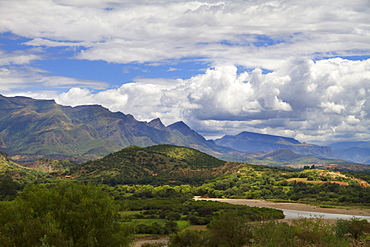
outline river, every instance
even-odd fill
[[[271,208],[282,210],[285,216],[285,219],[291,219],[308,218],[319,217],[325,219],[350,219],[354,217],[361,219],[365,219],[370,222],[370,209],[352,209],[330,208],[322,208],[310,205],[294,203],[278,203],[260,200],[238,199],[231,199],[209,198],[203,199],[205,198],[195,197],[194,200],[210,200],[242,205]]]

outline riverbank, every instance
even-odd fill
[[[232,204],[236,204],[257,207],[262,207],[279,209],[286,210],[291,210],[302,211],[322,213],[335,214],[339,214],[359,216],[370,216],[370,209],[366,209],[346,208],[340,206],[333,208],[323,208],[311,205],[305,204],[296,203],[274,202],[261,200],[247,199],[232,199],[210,198],[204,198],[196,197],[195,200],[210,200],[224,202]]]
[[[356,217],[370,217],[370,209],[360,209],[339,207],[333,208],[322,208],[311,205],[296,203],[287,203],[267,201],[262,200],[246,199],[232,199],[210,198],[205,198],[195,197],[194,200],[208,200],[224,202],[232,204],[244,205],[248,206],[257,207],[264,207],[269,208],[280,209],[284,211],[287,218],[280,220],[284,222],[289,222],[300,217],[307,217],[314,216],[315,212],[320,218],[320,214],[329,214],[327,215],[321,215],[323,219],[334,223],[338,218],[347,219],[353,216]],[[136,240],[135,247],[139,247],[145,243],[164,243],[169,240],[168,236],[162,236],[158,238],[152,237],[140,238]],[[202,230],[206,230],[204,226],[201,226]]]

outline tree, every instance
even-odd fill
[[[211,238],[206,232],[193,230],[187,230],[171,235],[170,236],[169,247],[197,247],[214,246],[216,246],[211,244]]]
[[[50,245],[59,246],[128,246],[131,240],[129,232],[121,227],[115,220],[118,210],[112,198],[95,186],[89,185],[82,185],[71,183],[61,183],[54,185],[34,185],[26,188],[21,195],[12,202],[0,205],[0,214],[6,213],[7,217],[0,218],[0,241],[8,243],[4,246],[37,246],[41,244],[40,239],[47,235]]]
[[[0,200],[10,200],[14,199],[17,193],[17,190],[20,189],[20,185],[16,182],[8,175],[1,175],[0,178]]]
[[[216,218],[212,220],[208,226],[216,242],[221,243],[221,246],[238,247],[242,246],[248,242],[253,236],[251,224],[249,218],[242,214],[235,212],[231,212],[229,213],[225,213]]]

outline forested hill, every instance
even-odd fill
[[[145,148],[134,146],[128,147],[100,159],[80,164],[70,169],[70,172],[63,174],[81,180],[104,181],[109,181],[113,183],[128,183],[132,181],[145,180],[150,181],[154,179],[163,179],[167,180],[180,179],[210,178],[222,174],[236,171],[240,164],[227,162],[218,159],[194,149],[190,148],[170,145],[158,145]]]

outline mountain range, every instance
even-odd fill
[[[330,144],[331,147],[333,151],[339,155],[342,159],[349,160],[353,162],[355,162],[363,164],[370,164],[370,142],[366,142],[362,141],[363,142],[341,142]]]
[[[228,148],[217,146],[213,141],[209,141],[191,129],[184,122],[178,122],[165,127],[159,119],[155,119],[150,122],[137,121],[132,115],[127,115],[120,112],[112,112],[99,105],[88,105],[73,107],[59,105],[52,100],[40,100],[24,97],[5,97],[0,95],[0,150],[6,152],[14,159],[20,161],[33,161],[40,158],[69,159],[80,162],[98,158],[132,145],[144,147],[161,144],[170,144],[191,147],[212,154],[228,152]]]
[[[7,97],[0,95],[0,150],[9,154],[13,160],[20,162],[29,162],[44,158],[48,158],[81,162],[100,158],[129,146],[147,147],[155,145],[168,144],[193,148],[224,160],[247,162],[256,158],[255,152],[263,154],[260,158],[270,152],[282,149],[291,151],[299,155],[301,162],[305,155],[310,159],[313,155],[318,157],[317,163],[322,159],[336,159],[340,157],[334,153],[330,147],[302,143],[292,138],[247,132],[243,132],[234,136],[228,135],[214,141],[206,139],[183,122],[179,122],[166,126],[158,118],[148,122],[136,120],[132,115],[111,111],[99,105],[86,105],[74,107],[58,105],[54,100],[39,100],[26,97]],[[350,147],[357,153],[361,151],[364,155],[370,150],[367,145]],[[292,155],[285,152],[287,160],[290,156],[290,162],[295,162]],[[277,160],[281,159],[283,153],[279,153]],[[352,159],[353,155],[347,154],[348,160]],[[274,155],[267,155],[269,159],[273,159]],[[347,153],[340,149],[341,154]],[[367,160],[361,156],[363,161]],[[339,145],[334,147],[344,147]]]
[[[244,131],[236,135],[226,135],[220,139],[214,140],[217,145],[228,147],[239,151],[246,152],[269,152],[281,149],[287,149],[292,151],[297,154],[308,155],[314,155],[323,158],[338,158],[338,156],[333,153],[330,147],[326,146],[321,146],[303,143],[301,143],[296,139],[279,136],[263,134],[248,132]]]

